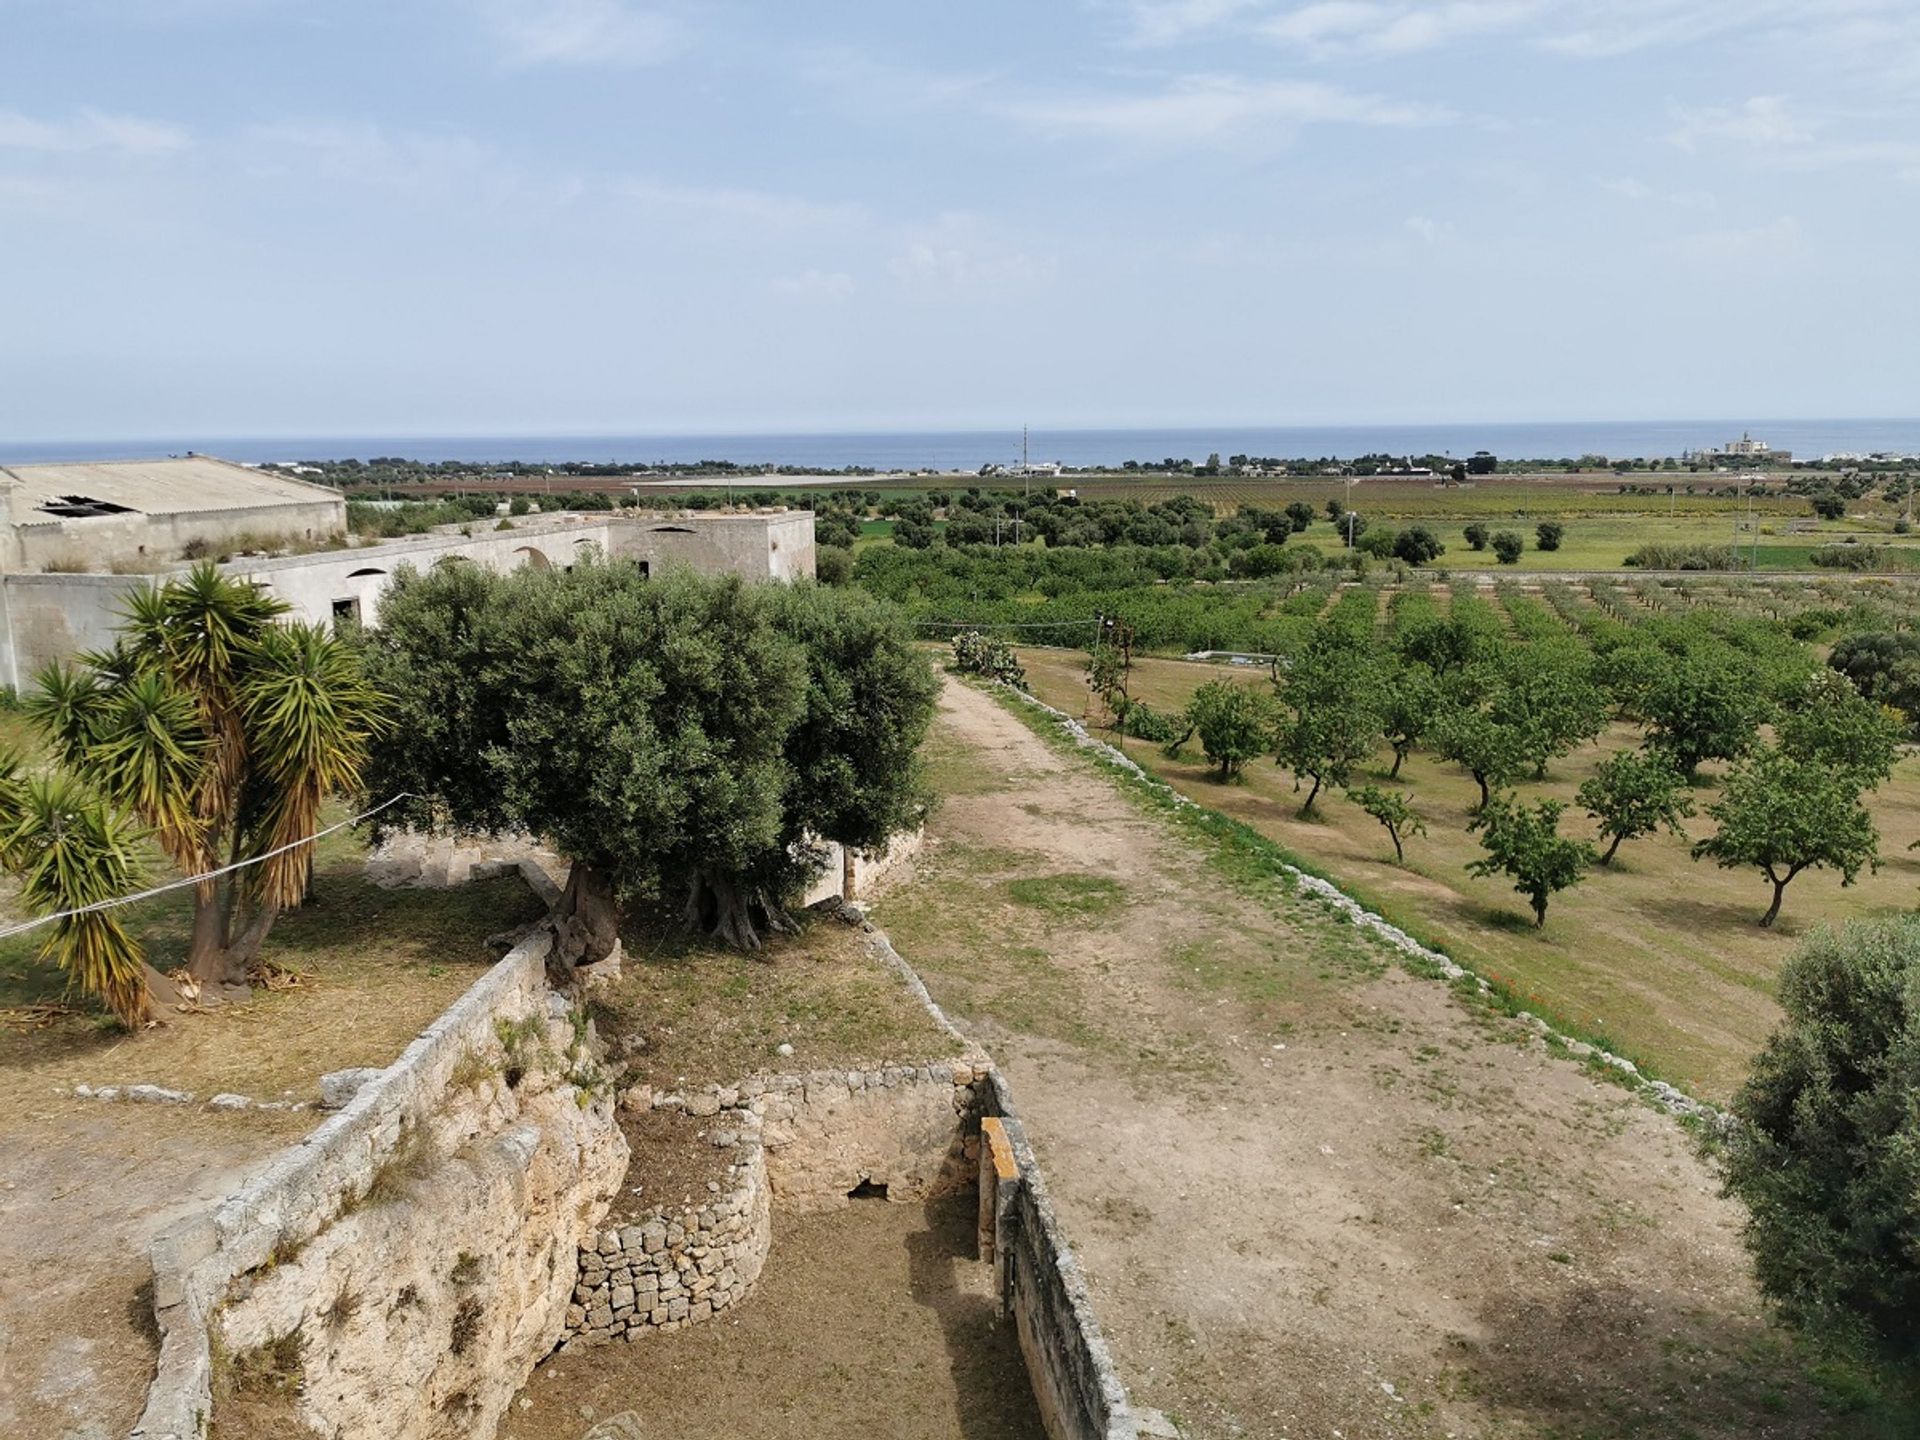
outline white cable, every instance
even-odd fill
[[[299,840],[285,844],[263,854],[210,871],[124,896],[103,900],[70,910],[58,912],[0,929],[0,941],[57,921],[134,903],[176,890],[199,884],[263,862],[278,855],[316,842],[326,836],[353,825],[407,798],[419,798],[410,792],[400,792],[378,805]]]

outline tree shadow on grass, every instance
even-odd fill
[[[997,1319],[991,1295],[958,1280],[969,1267],[981,1267],[977,1255],[977,1205],[975,1192],[968,1190],[930,1201],[925,1205],[926,1226],[906,1237],[913,1298],[936,1313],[943,1332],[952,1385],[958,1398],[962,1440],[1044,1440],[1045,1432],[1029,1384],[1011,1318]]]
[[[1905,1435],[1876,1396],[1840,1395],[1810,1379],[1808,1358],[1788,1335],[1760,1319],[1716,1312],[1704,1304],[1688,1305],[1675,1289],[1660,1292],[1582,1281],[1546,1294],[1501,1296],[1483,1315],[1484,1342],[1457,1341],[1454,1362],[1472,1374],[1472,1386],[1506,1417],[1525,1417],[1544,1433],[1578,1435],[1584,1440],[1643,1440],[1647,1437],[1691,1436],[1693,1440],[1824,1440]]]

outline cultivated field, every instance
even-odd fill
[[[1831,872],[1807,872],[1790,885],[1781,918],[1770,931],[1757,927],[1769,890],[1756,871],[1726,870],[1689,858],[1687,841],[1664,834],[1625,844],[1614,862],[1553,899],[1544,931],[1534,931],[1523,900],[1503,878],[1474,879],[1464,867],[1483,852],[1465,827],[1479,790],[1462,770],[1417,749],[1403,767],[1397,787],[1411,792],[1430,833],[1408,840],[1405,866],[1397,865],[1385,830],[1339,794],[1321,800],[1315,816],[1301,818],[1292,775],[1267,759],[1250,762],[1240,782],[1220,783],[1195,743],[1182,760],[1168,760],[1155,745],[1109,735],[1141,763],[1202,802],[1252,825],[1465,963],[1506,982],[1549,1014],[1708,1099],[1725,1100],[1778,1017],[1772,986],[1780,964],[1809,930],[1824,921],[1910,910],[1920,898],[1920,857],[1907,847],[1920,839],[1920,757],[1906,757],[1869,803],[1882,838],[1883,866],[1848,888]],[[1250,685],[1268,685],[1265,674],[1173,660],[1137,661],[1132,693],[1160,710],[1176,711],[1200,683],[1227,673]],[[1615,724],[1600,741],[1551,766],[1545,782],[1524,782],[1521,792],[1569,801],[1562,833],[1591,833],[1589,818],[1570,804],[1575,790],[1606,754],[1638,742],[1635,732]],[[1072,714],[1091,713],[1083,652],[1031,649],[1021,652],[1034,693]],[[1392,758],[1385,746],[1353,783],[1382,782]],[[1687,826],[1695,839],[1713,832],[1713,822],[1699,816]],[[1695,800],[1701,806],[1713,796],[1711,765]]]

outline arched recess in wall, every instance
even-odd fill
[[[529,566],[541,570],[551,569],[551,561],[541,550],[530,546],[523,546],[515,548],[514,555],[521,557],[518,565]]]

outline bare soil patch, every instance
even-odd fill
[[[937,812],[917,883],[886,900],[878,915],[948,1009],[986,1042],[1006,1069],[1125,1376],[1142,1403],[1164,1409],[1196,1437],[1684,1436],[1712,1440],[1861,1434],[1805,1376],[1805,1362],[1763,1316],[1737,1236],[1738,1216],[1677,1124],[1565,1059],[1517,1026],[1391,964],[1381,950],[1303,896],[1229,876],[1200,841],[1139,805],[1083,758],[1058,752],[985,694],[950,683],[943,697],[935,754],[971,754],[976,784]],[[1108,877],[1125,893],[1097,913],[1040,902],[1013,879],[1059,874]]]
[[[725,1185],[737,1150],[715,1146],[710,1139],[713,1128],[724,1123],[713,1118],[701,1119],[676,1110],[621,1111],[618,1118],[633,1157],[625,1185],[614,1201],[605,1224],[613,1227],[648,1218],[663,1207],[670,1213],[707,1202],[709,1181]]]
[[[501,1440],[577,1440],[596,1422],[631,1413],[638,1435],[690,1440],[811,1440],[845,1436],[873,1440],[1043,1440],[1011,1325],[994,1320],[989,1269],[973,1257],[975,1211],[970,1193],[921,1206],[864,1200],[822,1215],[776,1219],[772,1253],[754,1294],[720,1318],[679,1332],[562,1353],[537,1369],[502,1427]]]

